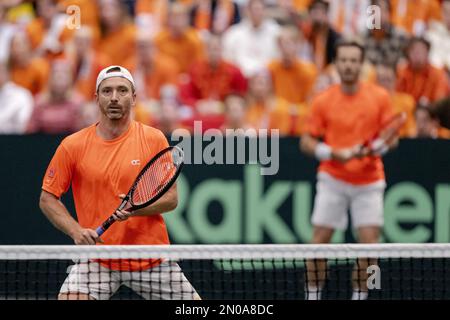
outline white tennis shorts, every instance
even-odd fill
[[[146,300],[195,300],[200,298],[195,290],[185,276],[177,263],[165,261],[158,266],[142,271],[131,272],[127,271],[115,271],[108,269],[93,261],[83,261],[69,267],[68,275],[60,290],[60,293],[80,293],[87,294],[97,300],[107,300],[118,290],[121,285],[127,286]]]
[[[383,212],[383,196],[386,183],[382,180],[373,183],[362,185],[355,185],[339,180],[324,172],[319,172],[317,178],[316,193],[312,218],[312,224],[315,226],[329,227],[334,229],[345,230],[348,225],[348,211],[350,210],[353,228],[357,228],[365,226],[382,226],[384,221]]]

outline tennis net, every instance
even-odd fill
[[[350,299],[356,292],[362,296],[367,292],[369,299],[450,299],[450,244],[349,244],[307,245],[295,244],[291,245],[187,245],[151,246],[0,246],[0,299],[13,299],[57,299],[60,292],[64,293],[60,298],[80,298],[88,296],[97,299],[197,299],[197,294],[203,299],[248,300],[298,300],[319,298],[326,299]]]

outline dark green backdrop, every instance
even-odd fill
[[[314,192],[316,162],[300,153],[298,149],[298,139],[280,139],[280,162],[278,174],[271,176],[262,176],[257,165],[234,165],[206,164],[186,165],[179,179],[180,202],[177,211],[165,215],[173,243],[286,243],[307,242],[312,234],[309,220]],[[385,224],[383,240],[387,242],[450,242],[450,141],[436,140],[402,140],[398,149],[384,158],[388,185],[385,201]],[[1,163],[0,170],[0,188],[2,195],[0,234],[0,244],[71,244],[71,240],[53,227],[40,212],[38,202],[42,177],[47,165],[62,137],[58,136],[33,135],[29,136],[0,136]],[[353,241],[352,231],[337,233],[334,242]],[[72,196],[66,195],[63,199],[73,213]]]

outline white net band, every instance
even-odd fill
[[[450,244],[443,244],[432,243],[428,244],[341,244],[307,245],[299,244],[264,245],[164,245],[142,246],[135,245],[119,246],[108,246],[104,245],[94,246],[70,246],[22,245],[0,246],[0,260],[56,260],[85,258],[92,259],[138,259],[161,258],[176,260],[180,259],[189,260],[234,259],[315,259],[328,258],[332,259],[363,258],[450,258]]]

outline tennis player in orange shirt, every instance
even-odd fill
[[[392,117],[393,113],[389,95],[384,89],[374,84],[360,82],[359,77],[364,58],[364,48],[356,41],[344,40],[337,44],[335,64],[340,77],[341,83],[333,86],[316,96],[312,102],[310,118],[306,127],[306,132],[302,137],[300,146],[302,151],[317,158],[321,162],[318,169],[316,193],[312,217],[313,231],[313,243],[318,244],[330,242],[335,229],[346,230],[348,223],[347,211],[350,211],[353,225],[357,232],[358,241],[364,243],[375,243],[379,241],[380,229],[383,224],[383,195],[385,187],[385,178],[381,156],[398,143],[396,138],[388,145],[379,145],[376,149],[360,148],[361,144],[376,135],[384,123]],[[317,260],[307,262],[307,299],[320,299],[326,276],[326,260]],[[367,277],[367,266],[377,262],[362,258],[353,272],[353,299],[367,299],[368,291],[366,283]]]
[[[67,137],[62,141],[49,165],[44,178],[40,200],[40,208],[55,227],[70,236],[77,245],[94,245],[99,242],[110,245],[169,245],[169,240],[166,227],[161,214],[173,210],[177,205],[177,190],[175,185],[153,204],[133,212],[116,211],[115,216],[116,220],[122,222],[111,226],[100,239],[95,230],[115,210],[145,164],[160,151],[169,145],[162,132],[154,128],[136,122],[131,119],[131,108],[136,104],[136,97],[134,80],[128,70],[120,66],[110,66],[99,73],[96,85],[96,101],[100,110],[100,121]],[[199,299],[199,297],[176,263],[154,259],[148,260],[115,260],[79,262],[73,266],[60,291],[58,299],[109,299],[122,284],[128,286],[146,299]],[[71,184],[78,222],[73,218],[60,200],[61,195],[69,189]]]

